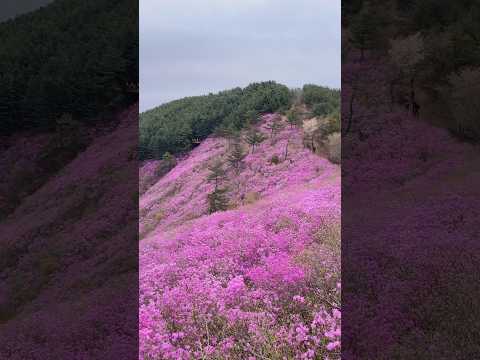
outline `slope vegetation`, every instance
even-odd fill
[[[479,323],[470,321],[479,317],[480,282],[477,269],[480,265],[480,245],[478,241],[480,213],[478,207],[480,172],[479,146],[461,142],[444,129],[434,127],[413,117],[404,111],[397,111],[389,114],[369,118],[369,127],[364,127],[365,138],[351,136],[345,143],[343,166],[349,170],[342,178],[342,210],[344,243],[342,247],[342,260],[349,264],[343,272],[343,308],[344,320],[342,345],[349,350],[345,355],[345,359],[388,358],[417,359],[464,358],[473,357],[480,352],[480,347],[476,338],[480,331]]]
[[[225,165],[226,178],[221,185],[227,189],[228,210],[209,214],[207,196],[216,186],[207,180],[212,165],[221,159],[225,163],[235,146],[225,138],[209,137],[178,163],[176,167],[151,186],[140,198],[140,229],[142,240],[140,246],[140,359],[212,359],[339,358],[340,344],[340,283],[339,272],[340,168],[304,147],[302,131],[296,127],[285,126],[272,137],[271,124],[279,119],[277,114],[266,114],[255,128],[267,138],[253,149],[242,141],[240,145],[248,154],[244,159],[244,166],[238,171]],[[286,119],[280,117],[280,122],[286,125]]]
[[[51,130],[55,128],[57,119],[64,113],[71,113],[74,118],[86,123],[101,124],[105,119],[104,113],[116,112],[138,101],[138,94],[131,91],[129,84],[138,82],[138,17],[133,15],[138,13],[138,2],[126,0],[56,0],[42,8],[7,21],[0,24],[0,36],[2,43],[0,50],[0,107],[1,133],[11,134],[20,130]]]
[[[0,355],[1,359],[79,359],[124,358],[125,354],[136,352],[137,318],[131,310],[137,306],[136,285],[138,277],[135,254],[137,249],[137,199],[127,196],[136,186],[135,146],[137,142],[138,107],[134,106],[118,115],[119,125],[112,131],[96,137],[86,150],[70,161],[31,194],[25,197],[15,209],[0,225]],[[105,151],[106,146],[113,151]]]
[[[291,98],[289,89],[285,86],[272,81],[258,83],[253,83],[243,89],[237,88],[203,96],[188,97],[167,103],[145,112],[140,115],[140,158],[145,159],[160,157],[166,152],[177,153],[191,150],[195,141],[203,140],[217,128],[230,129],[240,129],[257,119],[260,113],[272,112],[288,108]]]

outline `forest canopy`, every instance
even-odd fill
[[[311,84],[306,84],[303,88],[303,100],[305,104],[311,108],[314,115],[320,117],[330,116],[339,117],[340,109],[340,90]]]
[[[140,159],[159,158],[166,152],[177,153],[190,150],[196,141],[200,141],[204,139],[215,131],[224,132],[235,132],[257,121],[259,114],[285,110],[290,107],[292,100],[291,92],[287,87],[273,81],[251,84],[245,88],[237,88],[203,96],[189,97],[167,103],[153,109],[140,114]]]
[[[129,0],[58,0],[34,12],[26,14],[0,24],[0,36],[2,43],[0,50],[0,110],[1,132],[7,133],[27,129],[51,130],[63,113],[67,113],[77,120],[85,122],[93,122],[95,118],[104,113],[137,101],[138,95],[135,90],[138,85],[138,2]]]

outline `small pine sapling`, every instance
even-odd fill
[[[281,117],[279,116],[275,116],[272,121],[273,122],[266,126],[271,132],[271,143],[273,144],[275,141],[276,136],[284,127],[284,126],[281,121]]]
[[[208,199],[209,213],[213,213],[219,211],[224,211],[228,209],[228,199],[226,195],[226,194],[228,190],[227,188],[216,188],[212,193],[208,194],[207,199]]]
[[[244,164],[244,162],[243,161],[247,154],[243,151],[241,144],[238,141],[234,144],[232,152],[229,155],[227,159],[230,165],[235,171],[238,174],[242,168]]]
[[[255,150],[255,146],[259,144],[265,140],[265,136],[261,133],[257,131],[254,129],[253,129],[246,135],[245,140],[248,144],[252,146],[252,152],[253,154]]]
[[[207,181],[210,182],[214,183],[215,188],[215,192],[217,190],[219,186],[226,178],[226,173],[223,167],[223,163],[221,161],[217,161],[212,165],[207,168],[210,172],[207,177]]]

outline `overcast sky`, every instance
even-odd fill
[[[340,0],[140,0],[140,107],[142,111],[181,97],[205,94],[239,86],[243,87],[254,81],[274,80],[292,87],[300,87],[307,82],[340,88],[340,21],[341,17]]]

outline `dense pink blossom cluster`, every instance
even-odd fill
[[[340,220],[340,193],[339,168],[302,147],[300,130],[286,128],[279,134],[274,144],[268,139],[245,159],[245,169],[234,179],[243,185],[231,194],[233,202],[243,192],[256,192],[261,195],[258,202],[206,216],[205,197],[211,186],[205,182],[206,164],[224,154],[227,146],[225,139],[208,139],[149,190],[139,201],[148,219],[150,212],[161,208],[164,214],[152,232],[140,244],[140,359],[248,359],[279,358],[298,359],[339,358],[341,330],[339,262],[338,255],[315,237],[322,228]],[[275,154],[281,155],[286,139],[291,139],[288,159],[275,166],[268,161]]]
[[[276,135],[273,144],[269,137],[254,149],[253,153],[248,145],[243,142],[243,150],[249,154],[245,159],[245,167],[238,176],[225,164],[229,179],[225,184],[229,189],[230,200],[233,206],[242,205],[244,197],[251,193],[255,193],[261,197],[276,193],[295,185],[304,183],[312,179],[334,177],[339,176],[339,169],[326,160],[319,157],[303,147],[301,131],[286,126],[283,130]],[[140,200],[140,234],[151,231],[158,232],[207,214],[206,193],[212,191],[213,187],[206,179],[209,172],[208,165],[220,159],[225,162],[230,149],[227,141],[222,138],[208,138],[173,169],[150,188]],[[259,128],[266,136],[270,134],[266,128],[268,123],[272,121],[272,115],[266,115]],[[276,155],[281,161],[277,164],[271,163],[270,159]],[[288,141],[288,153],[286,159],[284,152]]]
[[[147,160],[140,164],[139,171],[139,193],[142,194],[153,184],[157,181],[160,176],[158,170],[162,165],[162,160]]]
[[[139,179],[150,178],[148,177],[153,177],[157,168],[161,161],[162,160],[148,160],[144,162],[140,165],[139,172]]]

